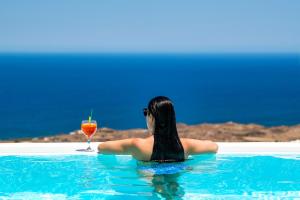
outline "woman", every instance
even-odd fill
[[[188,158],[189,155],[213,152],[211,153],[216,153],[218,149],[218,145],[211,141],[200,140],[184,138],[179,138],[176,126],[175,111],[172,103],[169,98],[163,96],[159,96],[154,98],[149,102],[148,107],[143,110],[149,132],[151,135],[145,139],[141,138],[134,138],[121,140],[102,142],[98,147],[99,152],[105,154],[130,154],[138,160],[147,161],[156,161],[160,162],[177,161],[183,161]]]

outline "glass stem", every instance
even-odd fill
[[[88,149],[91,149],[90,144],[90,137],[88,140]]]

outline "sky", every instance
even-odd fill
[[[49,1],[33,0],[0,0],[0,52],[300,52],[300,0],[228,0],[224,1],[216,0],[105,0],[53,0]]]

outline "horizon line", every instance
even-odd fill
[[[137,54],[143,55],[150,54],[175,55],[192,55],[219,54],[278,54],[287,54],[299,54],[300,56],[300,50],[298,51],[189,51],[191,52],[183,51],[184,52],[176,51],[0,51],[0,54],[92,54],[96,55],[97,54],[101,55],[109,54],[114,55],[121,54],[125,55],[126,54],[139,55]]]

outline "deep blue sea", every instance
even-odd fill
[[[158,95],[165,95],[172,99],[175,106],[177,122],[196,124],[205,122],[216,123],[231,121],[242,123],[258,123],[266,126],[285,125],[292,125],[300,123],[300,55],[293,54],[132,54],[0,54],[0,138],[34,137],[69,132],[80,128],[80,121],[87,118],[92,108],[94,112],[94,117],[101,127],[108,127],[116,129],[145,128],[145,120],[142,114],[142,110],[151,98]]]

